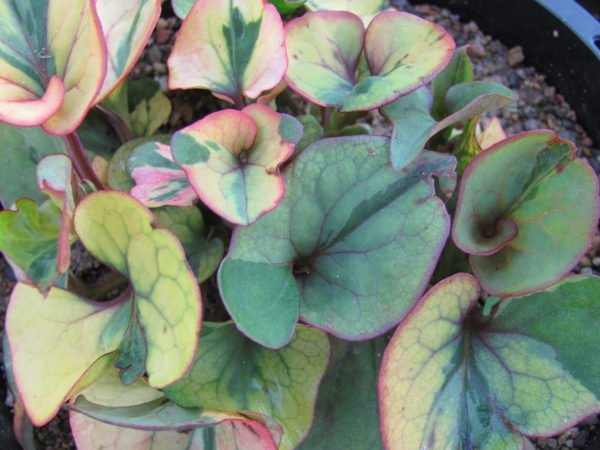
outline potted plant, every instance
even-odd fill
[[[568,275],[589,246],[598,224],[598,179],[589,165],[575,156],[575,146],[547,129],[506,136],[496,120],[481,128],[480,115],[516,101],[516,94],[498,83],[474,80],[469,56],[443,28],[416,16],[388,8],[387,3],[338,2],[344,10],[326,10],[322,1],[210,0],[174,2],[175,10],[185,18],[168,61],[170,89],[205,89],[230,105],[169,134],[155,135],[170,108],[156,83],[125,80],[161,14],[159,1],[124,2],[79,0],[70,3],[67,15],[60,0],[51,0],[40,10],[31,0],[5,7],[0,72],[0,132],[22,151],[3,152],[9,172],[1,179],[0,248],[18,276],[6,313],[4,356],[9,385],[15,397],[15,425],[22,446],[31,446],[30,425],[44,425],[62,408],[68,409],[74,438],[79,448],[150,448],[376,448],[525,448],[528,437],[551,435],[600,410],[598,331],[598,277]],[[101,282],[88,283],[69,272],[75,242],[108,268]],[[373,136],[362,119],[376,109],[393,125],[391,136]],[[122,144],[113,152],[115,136]]]

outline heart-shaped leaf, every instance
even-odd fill
[[[387,341],[384,336],[367,342],[350,343],[331,337],[332,349],[332,356],[330,364],[319,390],[314,423],[308,436],[299,446],[297,450],[346,449],[363,449],[376,450],[382,448],[380,435],[377,399],[377,377],[381,360]]]
[[[171,140],[173,159],[182,167],[194,189],[202,201],[216,213],[230,222],[244,226],[255,222],[259,217],[275,208],[285,193],[285,184],[279,173],[279,166],[293,153],[295,144],[302,138],[302,125],[291,116],[276,113],[264,105],[252,104],[241,111],[225,110],[214,113],[176,133]]]
[[[263,0],[204,0],[196,2],[183,23],[168,62],[169,70],[169,86],[173,89],[203,88],[212,90],[216,95],[238,105],[244,104],[244,96],[255,99],[264,91],[275,87],[281,80],[286,70],[287,62],[283,26],[277,8]]]
[[[319,330],[300,326],[289,345],[279,350],[267,349],[247,339],[231,323],[221,324],[204,323],[199,351],[194,365],[188,374],[178,382],[164,390],[167,397],[181,405],[233,411],[250,411],[259,412],[270,417],[282,426],[284,433],[280,449],[293,449],[306,435],[312,423],[318,387],[329,360],[329,344],[326,334]]]
[[[477,304],[479,289],[475,278],[467,274],[458,274],[439,283],[424,296],[410,315],[400,324],[385,353],[380,375],[379,392],[383,442],[388,449],[448,448],[521,448],[526,436],[548,436],[558,434],[589,415],[600,411],[599,358],[589,358],[600,351],[600,334],[596,325],[600,317],[599,297],[600,279],[593,277],[575,277],[567,279],[545,291],[501,302],[492,317],[483,317]]]
[[[299,313],[304,321],[346,339],[359,340],[377,336],[394,326],[410,309],[420,295],[430,277],[448,233],[449,219],[442,202],[434,196],[433,174],[453,174],[455,160],[451,156],[427,152],[411,166],[398,175],[388,165],[389,138],[361,136],[325,139],[312,144],[297,157],[284,174],[287,191],[278,208],[249,227],[235,229],[230,250],[219,271],[219,287],[226,306],[240,330],[261,344],[274,348],[284,346],[292,335]]]
[[[322,106],[335,107],[341,111],[363,111],[373,109],[389,103],[427,83],[449,62],[455,47],[452,37],[437,25],[407,13],[392,11],[379,14],[370,24],[366,32],[360,18],[349,12],[337,11],[326,11],[309,13],[286,24],[286,43],[289,56],[289,65],[286,75],[286,80],[292,89],[308,99]],[[371,74],[357,80],[359,61],[363,50]]]
[[[194,339],[198,334],[201,320],[201,300],[197,282],[185,260],[182,246],[172,234],[164,230],[152,228],[153,217],[150,212],[129,196],[118,192],[99,192],[88,196],[78,204],[75,217],[75,229],[83,244],[95,257],[129,277],[132,286],[136,320],[140,323],[148,353],[145,365],[152,386],[161,387],[173,383],[185,373],[192,361],[196,346]]]
[[[165,206],[154,210],[157,225],[170,231],[179,239],[185,251],[190,266],[195,273],[199,283],[201,283],[213,275],[222,259],[224,251],[224,245],[222,240],[218,238],[205,238],[206,233],[203,216],[197,207],[181,207]]]
[[[0,120],[19,126],[42,125],[45,131],[58,135],[68,134],[76,129],[93,103],[105,77],[106,69],[106,50],[93,0],[51,0],[43,2],[32,0],[21,0],[17,2],[1,2],[0,7],[2,22],[0,29],[0,108]]]
[[[574,145],[561,139],[553,132],[543,130],[525,133],[508,138],[476,156],[466,169],[460,189],[453,232],[453,240],[459,248],[472,255],[470,259],[473,270],[485,290],[494,295],[509,296],[535,291],[551,284],[567,273],[588,248],[596,229],[598,218],[598,181],[592,169],[584,162],[574,158]]]
[[[101,0],[96,2],[97,13],[100,21],[107,52],[107,70],[101,89],[94,102],[99,103],[111,93],[124,79],[140,56],[155,26],[161,11],[161,0]]]
[[[36,166],[45,155],[67,152],[64,139],[47,134],[40,127],[18,127],[0,123],[0,139],[2,143],[0,147],[0,159],[2,163],[0,167],[0,198],[5,208],[9,208],[20,198],[27,197],[40,204],[48,198],[38,190],[36,180]]]
[[[92,363],[104,354],[120,350],[115,366],[122,368],[122,379],[132,382],[146,371],[153,386],[162,387],[175,381],[186,372],[193,360],[201,318],[200,292],[197,283],[186,262],[181,246],[169,232],[151,227],[153,217],[147,209],[123,193],[103,191],[89,195],[80,202],[75,213],[75,228],[82,242],[93,255],[129,277],[132,287],[132,294],[125,293],[110,303],[95,303],[58,288],[51,288],[46,299],[30,286],[19,283],[11,296],[6,325],[18,387],[28,413],[36,425],[44,423],[51,418]]]
[[[381,112],[394,124],[390,154],[391,165],[396,169],[402,168],[417,156],[431,137],[442,130],[452,125],[480,115],[516,101],[517,97],[511,90],[497,83],[480,81],[460,83],[448,89],[445,100],[445,104],[447,116],[438,122],[432,115],[432,99],[431,92],[426,88],[422,88],[382,108]]]
[[[127,164],[127,168],[131,177],[137,183],[131,190],[131,195],[148,207],[155,207],[167,205],[178,206],[190,206],[195,203],[198,197],[189,182],[184,171],[174,162],[170,146],[157,142],[149,142],[138,147],[133,150]]]
[[[18,390],[28,414],[34,424],[40,426],[46,423],[54,416],[73,388],[93,363],[102,356],[116,350],[127,326],[119,326],[124,320],[119,320],[130,304],[94,303],[81,299],[67,291],[52,287],[45,298],[36,288],[24,283],[18,283],[13,290],[7,312],[6,329],[10,345],[13,369]]]
[[[183,450],[191,448],[213,448],[205,445],[211,442],[218,444],[214,448],[224,450],[235,448],[275,449],[281,437],[281,429],[269,419],[256,413],[247,415],[195,408],[186,408],[188,415],[182,414],[183,409],[167,401],[161,392],[151,388],[142,378],[132,385],[122,385],[115,370],[107,370],[99,380],[82,392],[83,397],[76,401],[74,406],[69,406],[71,427],[76,444],[81,449],[109,448],[117,450],[122,448]],[[147,407],[149,402],[156,407],[152,409]],[[130,417],[125,418],[123,413],[130,413]]]
[[[41,289],[45,289],[56,283],[64,271],[68,268],[70,244],[68,240],[68,227],[67,231],[67,240],[62,242],[60,248],[58,243],[61,230],[62,214],[58,207],[49,201],[38,207],[36,203],[28,199],[17,200],[15,211],[0,211],[0,249],[9,260],[19,280],[26,281],[36,285]],[[65,268],[65,256],[67,259]]]

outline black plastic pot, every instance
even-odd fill
[[[577,114],[579,121],[594,141],[596,147],[600,147],[600,22],[593,16],[600,17],[600,0],[580,0],[590,10],[590,13],[574,0],[414,0],[410,3],[425,3],[443,6],[460,15],[462,20],[474,20],[484,32],[500,40],[508,46],[521,45],[526,56],[526,63],[533,65],[542,73],[546,75],[549,82],[556,87]]]

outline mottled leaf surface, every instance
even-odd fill
[[[58,153],[66,153],[66,147],[63,139],[48,134],[39,127],[18,127],[0,123],[0,139],[2,143],[0,147],[0,188],[0,197],[5,209],[11,207],[19,198],[26,197],[41,204],[47,197],[39,191],[36,181],[36,168],[39,161],[46,155]]]
[[[270,347],[280,347],[290,340],[299,313],[304,321],[346,339],[361,340],[381,334],[396,324],[414,304],[427,283],[448,233],[449,219],[442,202],[434,196],[432,174],[453,171],[454,159],[446,155],[427,153],[400,174],[394,173],[388,165],[389,138],[362,136],[321,140],[304,150],[286,170],[284,176],[287,188],[286,195],[276,209],[249,227],[236,229],[229,252],[219,270],[219,287],[226,306],[240,330],[255,340]]]
[[[432,136],[450,126],[506,105],[515,101],[517,97],[511,90],[495,82],[476,81],[460,83],[448,89],[445,100],[445,109],[447,116],[439,121],[433,117],[431,92],[426,88],[419,89],[382,108],[381,112],[394,124],[390,155],[391,165],[398,170],[412,161],[421,151]]]
[[[148,207],[155,207],[167,205],[178,206],[191,206],[197,201],[198,197],[188,180],[184,171],[174,162],[170,146],[157,142],[149,142],[134,149],[128,159],[127,168],[131,177],[137,183],[131,190],[131,195]]]
[[[329,344],[326,334],[314,328],[299,326],[290,344],[279,350],[267,349],[247,339],[231,323],[223,324],[205,323],[203,330],[200,349],[193,367],[185,377],[165,390],[167,397],[184,406],[192,406],[233,411],[252,411],[267,415],[282,426],[284,433],[280,449],[292,449],[305,437],[312,423],[318,387],[329,360]]]
[[[285,193],[285,184],[279,173],[279,166],[293,153],[295,145],[302,137],[302,126],[297,120],[290,116],[277,113],[264,105],[252,104],[241,111],[225,110],[214,113],[176,133],[171,140],[173,158],[181,167],[201,200],[216,213],[230,222],[244,226],[253,223],[260,217],[275,208]]]
[[[96,2],[97,13],[102,27],[102,32],[106,46],[107,67],[106,74],[100,91],[95,99],[95,103],[102,101],[113,89],[123,81],[141,54],[152,32],[161,12],[161,0],[101,0]]]
[[[386,448],[395,449],[430,448],[523,448],[524,436],[548,436],[557,434],[600,409],[596,361],[588,365],[584,352],[598,352],[598,329],[594,324],[600,316],[598,301],[600,279],[593,277],[576,277],[567,279],[549,289],[529,296],[510,299],[501,303],[489,321],[482,319],[478,305],[479,287],[474,277],[466,274],[458,274],[439,283],[424,296],[410,316],[401,323],[385,352],[379,381],[380,407],[383,440]],[[580,345],[577,355],[570,353]]]
[[[158,135],[154,136],[139,138],[128,142],[118,148],[109,162],[108,173],[108,178],[109,188],[125,192],[130,192],[135,185],[135,181],[130,177],[128,170],[128,161],[133,151],[138,147],[149,142],[158,142],[162,144],[168,144],[170,139],[169,135]]]
[[[153,216],[149,211],[131,197],[119,192],[104,191],[88,195],[78,205],[75,218],[75,229],[83,244],[95,257],[129,277],[133,291],[133,310],[122,319],[128,328],[117,364],[122,369],[135,371],[138,377],[145,367],[151,385],[159,388],[174,382],[186,372],[193,360],[201,319],[201,300],[197,281],[186,262],[184,252],[176,238],[165,230],[152,228]],[[147,357],[141,362],[134,357],[141,351],[147,351]],[[136,379],[125,374],[127,380]]]
[[[308,99],[320,105],[334,107],[342,111],[363,111],[373,109],[391,102],[427,83],[449,62],[455,47],[452,37],[437,25],[407,13],[392,11],[380,14],[372,21],[366,31],[360,18],[352,13],[341,11],[322,11],[309,13],[286,24],[286,43],[289,56],[289,65],[286,75],[286,80],[292,89]],[[369,73],[359,76],[359,60],[363,50],[368,64]]]
[[[297,450],[348,449],[363,449],[376,450],[382,448],[377,403],[377,376],[387,340],[384,336],[367,342],[352,343],[331,337],[332,347],[331,361],[320,387],[313,426],[308,436],[299,446]]]
[[[45,2],[30,0],[13,1],[3,0],[0,4],[0,16],[2,20],[0,35],[0,120],[21,126],[41,125],[49,133],[63,135],[70,133],[80,124],[94,100],[106,73],[106,50],[94,2],[90,0],[52,0]]]
[[[169,60],[169,88],[174,89],[204,88],[209,89],[219,96],[237,104],[243,103],[243,96],[255,99],[264,91],[273,88],[281,81],[287,66],[287,60],[282,22],[276,7],[261,0],[204,0],[195,3],[182,25]]]
[[[119,326],[118,315],[128,304],[94,303],[78,297],[67,291],[55,287],[50,290],[45,298],[35,287],[19,282],[13,290],[7,312],[6,329],[10,345],[13,369],[18,390],[28,414],[34,424],[40,426],[46,423],[54,416],[73,388],[93,363],[103,355],[116,350],[123,335],[124,328]]]
[[[185,251],[190,266],[196,275],[199,283],[201,283],[210,277],[217,269],[224,253],[224,245],[221,239],[208,237],[202,214],[197,207],[181,207],[165,206],[154,210],[157,225],[170,231],[179,239]]]
[[[534,131],[510,137],[476,156],[466,169],[460,189],[453,235],[456,245],[469,254],[472,267],[483,288],[494,295],[503,296],[517,295],[540,289],[553,283],[567,273],[588,248],[595,231],[598,219],[598,181],[591,168],[584,162],[574,158],[574,146],[550,131]]]

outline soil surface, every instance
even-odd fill
[[[469,45],[469,53],[473,62],[476,79],[500,82],[517,92],[520,98],[516,103],[497,112],[507,133],[514,134],[522,131],[545,128],[557,131],[561,137],[575,142],[579,150],[579,156],[589,162],[596,172],[600,173],[600,143],[594,144],[577,121],[576,115],[556,89],[545,82],[545,77],[527,64],[527,56],[520,47],[507,48],[499,42],[483,34],[474,22],[463,23],[446,9],[424,5],[414,7],[402,0],[395,0],[396,6],[439,24],[451,33],[459,45]],[[181,22],[173,14],[168,1],[164,3],[162,16],[140,60],[132,72],[134,78],[151,77],[158,81],[172,102],[173,112],[161,132],[171,132],[189,124],[212,112],[229,107],[206,91],[196,90],[167,91],[167,69],[166,62]],[[600,428],[598,417],[593,416],[556,437],[536,440],[532,443],[536,449],[600,449]],[[47,425],[35,430],[35,438],[38,448],[49,450],[75,448],[70,432],[67,413],[62,412]],[[0,395],[7,400],[0,411],[0,449],[20,448],[7,431],[10,426],[12,398],[6,391],[5,374],[1,369]],[[598,233],[590,250],[579,262],[573,272],[598,275],[600,269],[600,237]],[[74,253],[77,274],[93,278],[102,277],[105,272],[100,264],[88,256],[77,246]],[[10,269],[0,256],[0,317],[3,321],[6,304],[14,283],[14,278]],[[374,134],[390,134],[390,127],[382,117],[375,112],[370,114],[369,119]]]

